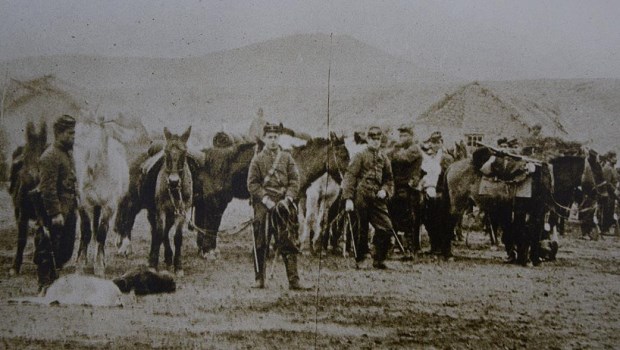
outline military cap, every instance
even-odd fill
[[[442,135],[440,131],[434,131],[430,136],[425,142],[428,142],[437,143],[443,140]]]
[[[403,125],[399,126],[397,130],[400,132],[405,133],[409,133],[407,134],[413,135],[413,129],[412,127],[407,125],[408,124],[401,124]]]
[[[513,138],[508,140],[507,139],[507,143],[506,141],[508,147],[515,147],[519,145],[519,140],[517,138]]]
[[[366,134],[368,138],[376,139],[380,139],[383,133],[381,128],[373,125],[368,128]]]
[[[60,116],[55,122],[53,127],[55,133],[60,133],[65,131],[66,130],[75,128],[76,122],[75,118],[69,115],[64,115]]]
[[[608,160],[612,158],[615,158],[617,156],[615,151],[609,151],[605,156]]]
[[[497,145],[500,147],[504,147],[508,146],[508,139],[505,137],[503,137],[497,140]]]
[[[278,133],[278,134],[282,133],[283,126],[280,124],[266,123],[264,127],[263,128],[263,135],[270,132],[274,133]]]

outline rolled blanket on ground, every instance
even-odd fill
[[[114,279],[113,281],[122,293],[128,293],[132,290],[134,290],[136,295],[141,295],[161,293],[168,293],[176,291],[176,284],[171,274],[164,272],[156,272],[149,269],[145,266],[140,266],[129,271],[120,277]]]

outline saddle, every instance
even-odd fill
[[[482,174],[478,195],[497,197],[508,200],[515,198],[532,198],[532,178],[531,174],[536,171],[536,166],[541,164],[538,162],[534,163],[529,161],[527,158],[507,153],[488,146],[489,157],[478,169]]]

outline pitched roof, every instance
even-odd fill
[[[559,135],[569,134],[560,121],[559,112],[551,108],[543,106],[531,100],[511,96],[501,97],[495,92],[477,82],[474,82],[460,87],[452,93],[439,100],[417,118],[418,123],[442,127],[452,127],[461,128],[465,126],[473,132],[477,127],[488,128],[489,123],[496,123],[499,128],[508,121],[519,124],[528,131],[535,123],[541,123],[544,134]]]

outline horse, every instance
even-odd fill
[[[483,195],[479,192],[483,174],[480,169],[490,158],[492,154],[488,148],[482,147],[475,151],[472,158],[458,161],[448,167],[443,183],[442,198],[440,217],[443,222],[440,241],[442,252],[445,256],[451,255],[451,240],[455,226],[465,210],[473,202],[484,211],[497,218],[506,236],[505,244],[508,251],[516,244],[515,261],[523,265],[528,264],[528,252],[530,261],[535,265],[540,262],[539,244],[542,234],[545,214],[551,199],[551,175],[549,169],[545,163],[539,164],[533,168],[528,165],[527,175],[522,168],[517,169],[519,173],[519,180],[512,181],[507,179],[503,182],[498,183],[500,187],[510,191],[501,191],[488,195]],[[531,192],[529,196],[520,197],[514,194],[516,186],[520,186],[522,179],[531,178]]]
[[[38,134],[32,122],[28,122],[26,128],[26,142],[24,146],[20,146],[13,152],[10,173],[10,181],[9,192],[12,198],[14,209],[14,214],[17,226],[18,233],[17,238],[17,247],[13,264],[10,270],[10,275],[13,276],[20,273],[23,257],[23,253],[27,242],[28,232],[28,225],[30,220],[37,220],[35,209],[28,194],[32,190],[38,185],[38,170],[39,158],[47,146],[47,126],[45,122],[41,123]]]
[[[198,243],[203,257],[213,257],[217,256],[216,240],[217,234],[223,213],[232,198],[249,199],[249,194],[246,183],[250,162],[256,151],[262,147],[259,139],[258,143],[250,148],[247,144],[238,146],[236,160],[227,159],[221,154],[212,149],[206,156],[205,165],[199,175],[203,178],[203,197],[195,207],[195,220],[196,226],[206,231],[206,239]],[[327,171],[336,181],[341,181],[342,174],[349,160],[349,155],[344,143],[344,138],[331,134],[329,139],[323,138],[313,138],[298,146],[293,145],[290,151],[298,167],[300,175],[300,193],[304,193],[311,183]]]
[[[163,160],[165,143],[157,141],[154,141],[146,152],[141,153],[130,165],[129,170],[129,186],[126,192],[120,200],[114,225],[114,230],[117,234],[116,245],[118,248],[117,254],[124,256],[132,254],[131,235],[136,217],[142,209],[153,212],[156,210],[155,190],[158,176],[164,164]],[[192,175],[193,193],[193,202],[195,203],[200,196],[202,185],[198,176],[199,169],[204,161],[204,154],[190,149],[188,152],[187,162]],[[155,235],[155,226],[151,224],[151,236]]]
[[[166,143],[163,150],[163,165],[157,176],[155,188],[155,210],[149,210],[147,216],[151,226],[156,228],[152,231],[151,249],[149,255],[149,267],[156,270],[158,265],[160,247],[163,241],[164,247],[164,258],[167,266],[174,264],[175,273],[179,276],[183,275],[181,255],[183,227],[185,223],[187,210],[192,207],[193,190],[192,177],[187,160],[187,144],[191,131],[191,125],[181,136],[173,134],[166,128],[164,128],[164,135]],[[175,227],[174,241],[175,249],[173,254],[169,239],[169,231]]]
[[[572,206],[576,209],[583,237],[588,236],[597,225],[598,200],[604,189],[604,180],[602,168],[594,151],[589,151],[587,156],[575,155],[559,156],[548,161],[552,167],[554,188],[552,208],[549,220],[550,228],[559,230],[560,234],[564,234],[564,222],[570,217]],[[582,174],[576,177],[575,174]]]
[[[119,201],[123,194],[127,191],[129,184],[129,169],[125,147],[121,144],[122,132],[121,127],[112,120],[107,121],[101,118],[95,121],[86,121],[78,123],[76,127],[76,138],[74,152],[79,198],[79,211],[81,222],[81,237],[78,252],[78,269],[83,270],[87,262],[87,253],[93,231],[96,236],[97,247],[94,262],[94,271],[96,275],[101,276],[105,275],[105,244],[110,223],[117,210]]]

